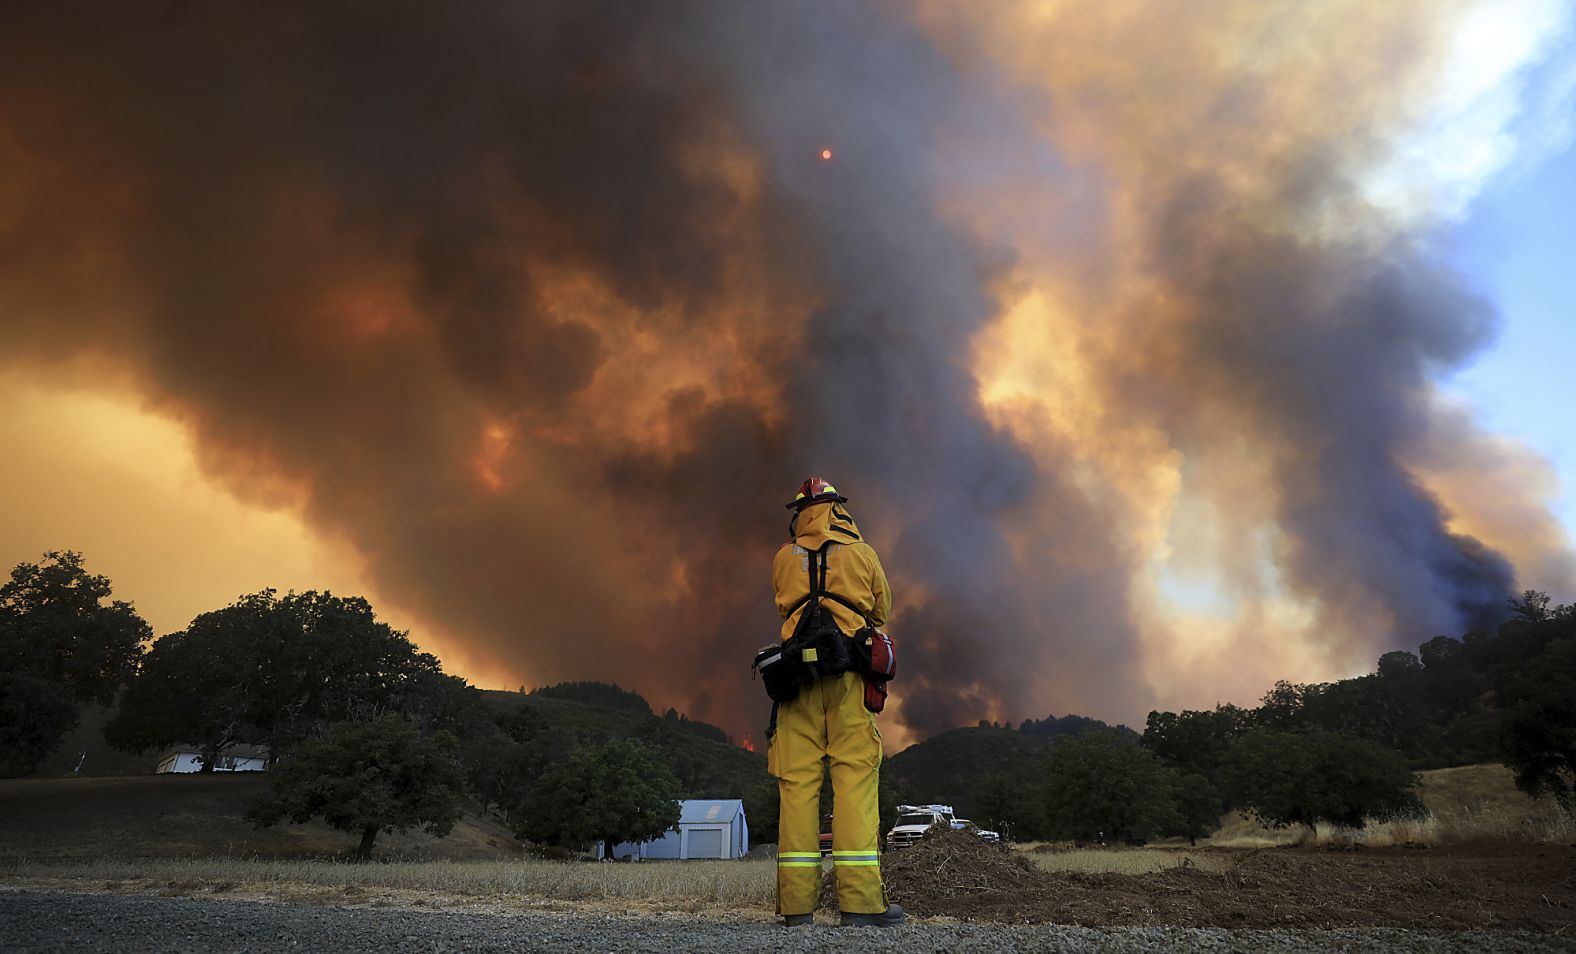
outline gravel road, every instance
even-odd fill
[[[687,915],[639,917],[580,914],[497,914],[317,906],[257,901],[72,893],[0,888],[0,950],[16,954],[39,952],[342,951],[458,952],[463,951],[648,952],[820,951],[987,952],[1010,950],[1045,952],[1185,952],[1424,951],[1451,954],[1576,951],[1576,938],[1503,932],[1425,932],[1398,930],[1269,931],[1169,928],[1088,928],[937,923],[916,924],[893,930],[839,929],[826,925],[791,930],[765,923],[724,923]]]

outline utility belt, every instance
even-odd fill
[[[850,637],[826,628],[797,632],[788,640],[763,647],[755,654],[751,673],[760,677],[769,697],[775,706],[789,702],[818,679],[851,671],[859,672],[865,684],[865,706],[871,712],[882,712],[888,693],[887,684],[895,675],[895,644],[889,635],[867,625]]]
[[[820,678],[839,675],[857,668],[855,657],[859,655],[858,644],[853,637],[823,632],[814,634],[798,634],[778,644],[764,647],[756,653],[752,669],[760,677],[770,699],[779,704],[791,701],[804,689]],[[806,640],[807,635],[818,637]]]

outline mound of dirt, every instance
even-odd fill
[[[882,871],[888,894],[893,900],[918,914],[937,913],[954,901],[991,894],[1031,892],[1051,885],[1050,875],[1020,853],[998,843],[990,842],[967,830],[933,831],[906,849],[883,854]]]
[[[883,856],[883,869],[889,897],[916,915],[1011,923],[1054,923],[1086,926],[1311,927],[1509,928],[1570,931],[1576,923],[1576,851],[1548,846],[1518,846],[1505,857],[1489,852],[1374,851],[1358,855],[1289,849],[1243,852],[1230,867],[1220,873],[1188,864],[1140,875],[1046,871],[1023,854],[984,841],[966,831],[933,834],[910,848]]]

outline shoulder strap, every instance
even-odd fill
[[[861,617],[868,625],[869,615],[851,600],[840,594],[826,590],[825,583],[828,572],[828,553],[831,545],[829,541],[816,551],[809,551],[807,557],[807,565],[809,573],[809,592],[797,600],[789,607],[787,615],[791,616],[800,607],[814,599],[829,598],[845,606]]]

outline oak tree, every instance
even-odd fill
[[[286,820],[300,824],[319,817],[337,829],[361,834],[355,856],[367,859],[379,831],[402,831],[418,828],[440,837],[449,833],[460,817],[464,781],[454,737],[444,732],[424,732],[404,718],[390,715],[364,722],[339,723],[295,746],[270,774],[270,792],[247,816],[262,828]]]
[[[564,846],[585,846],[601,839],[610,853],[621,842],[646,842],[660,837],[679,822],[681,788],[675,775],[646,747],[630,740],[618,740],[577,751],[542,775],[523,806],[516,833],[535,842]]]

